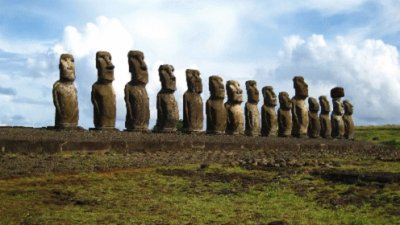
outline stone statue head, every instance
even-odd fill
[[[278,97],[279,97],[280,108],[284,110],[290,110],[292,107],[292,102],[287,92],[280,92]]]
[[[262,91],[264,100],[264,104],[271,107],[275,107],[277,104],[277,97],[274,91],[272,86],[266,86],[262,88]]]
[[[327,98],[327,96],[321,96],[319,97],[319,101],[321,108],[321,114],[327,114],[329,113],[331,109],[330,108],[330,104]]]
[[[226,84],[226,89],[228,98],[228,102],[237,103],[242,103],[243,101],[243,92],[240,86],[239,82],[238,82],[234,80],[228,80]]]
[[[70,54],[61,54],[60,59],[59,70],[60,68],[60,80],[67,81],[74,81],[75,79],[75,62],[74,57]]]
[[[128,56],[129,71],[131,74],[131,81],[135,84],[147,84],[148,82],[148,72],[146,63],[144,61],[144,56],[143,52],[139,51],[129,51]]]
[[[344,113],[344,109],[343,104],[339,99],[341,98],[334,98],[333,101],[333,114],[338,115],[343,115]]]
[[[98,51],[96,54],[96,67],[98,71],[98,80],[103,82],[107,82],[108,83],[113,81],[114,79],[114,66],[112,63],[112,58],[110,53],[105,51]]]
[[[60,80],[67,81],[69,81],[70,82],[75,80],[75,70],[74,57],[70,54],[62,54],[60,57],[59,65],[60,75]]]
[[[186,79],[187,83],[188,91],[193,92],[198,94],[202,93],[203,89],[202,80],[200,76],[200,71],[192,69],[187,69],[186,72]]]
[[[344,100],[343,103],[344,107],[344,111],[345,115],[352,115],[353,113],[353,106],[350,101],[346,100]]]
[[[166,64],[162,64],[164,65],[160,65],[159,70],[158,68],[160,81],[162,85],[162,90],[165,91],[173,92],[176,91],[176,79],[174,75],[174,68],[172,65]]]
[[[244,84],[246,84],[246,88],[248,100],[248,102],[256,104],[259,102],[259,92],[257,88],[257,82],[254,80],[249,80]]]
[[[301,76],[295,76],[293,79],[293,86],[295,90],[295,96],[296,98],[305,99],[308,97],[308,84],[305,82],[303,77]]]
[[[316,98],[310,97],[308,99],[309,111],[311,112],[318,113],[318,112],[320,108],[320,106]]]
[[[220,76],[214,75],[209,77],[209,87],[210,95],[211,99],[224,99],[225,97],[225,90],[223,82],[223,80]]]

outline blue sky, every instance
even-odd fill
[[[122,129],[126,112],[123,97],[123,87],[130,77],[126,57],[128,50],[135,49],[143,51],[150,71],[150,81],[147,87],[151,104],[151,125],[156,120],[155,97],[160,87],[157,71],[159,65],[166,63],[175,65],[178,89],[176,95],[180,108],[183,93],[186,89],[185,69],[192,68],[201,70],[204,83],[203,101],[208,98],[208,77],[215,74],[221,75],[225,81],[232,79],[239,80],[243,88],[246,80],[257,79],[259,89],[267,85],[272,85],[276,93],[286,91],[293,96],[292,76],[303,75],[309,84],[310,96],[329,95],[329,90],[335,86],[343,86],[346,91],[345,99],[352,101],[355,108],[355,120],[357,124],[400,124],[400,118],[396,115],[400,110],[400,61],[399,56],[400,38],[400,1],[394,0],[371,1],[367,0],[314,0],[292,1],[255,0],[227,1],[161,0],[71,1],[14,1],[0,0],[0,100],[2,107],[0,118],[0,125],[46,126],[54,124],[54,109],[51,92],[52,86],[59,76],[58,65],[59,54],[67,52],[75,56],[80,113],[80,125],[86,128],[92,127],[92,106],[90,102],[91,85],[96,81],[95,54],[98,50],[110,50],[116,68],[114,86],[117,93],[117,126]]]

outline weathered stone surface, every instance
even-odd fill
[[[263,95],[264,99],[264,103],[262,107],[261,108],[261,127],[262,125],[261,132],[262,136],[277,136],[278,131],[278,127],[277,114],[275,108],[277,104],[277,97],[273,89],[273,87],[269,86],[265,86],[262,90]]]
[[[129,51],[128,56],[129,71],[131,74],[131,81],[126,84],[124,90],[125,96],[125,100],[127,111],[125,123],[125,126],[128,131],[147,132],[149,123],[150,116],[149,105],[149,98],[146,90],[146,86],[148,82],[148,71],[146,63],[144,61],[144,54],[140,51]]]
[[[354,122],[352,117],[353,113],[353,106],[349,100],[345,100],[343,101],[344,109],[344,113],[343,117],[344,125],[345,129],[344,136],[346,139],[354,139]]]
[[[344,97],[345,93],[344,95],[344,89],[341,87],[334,87],[336,88],[332,88],[330,92],[331,96],[331,98],[340,98]]]
[[[78,124],[79,116],[78,102],[77,95],[77,91],[76,87],[74,83],[75,77],[75,70],[74,57],[70,54],[62,54],[60,57],[59,64],[60,76],[59,80],[54,83],[53,88],[53,101],[55,108],[55,127],[59,129],[72,128],[76,128]]]
[[[319,99],[320,107],[321,105],[320,120],[321,129],[320,136],[323,138],[331,138],[332,126],[331,127],[330,115],[329,115],[331,108],[330,110],[330,106],[327,96],[320,96]]]
[[[214,75],[209,77],[209,86],[210,96],[206,103],[207,128],[207,133],[212,134],[224,134],[226,129],[227,121],[227,113],[224,105],[225,91],[223,80],[220,76]]]
[[[94,109],[94,121],[95,129],[115,129],[116,111],[116,95],[112,83],[114,79],[114,66],[111,60],[111,56],[109,52],[104,51],[100,51],[96,53],[96,66],[98,73],[98,80],[93,84],[92,89],[91,98]]]
[[[295,90],[295,95],[292,99],[292,122],[293,120],[292,135],[295,137],[305,137],[307,136],[308,126],[309,125],[308,110],[305,104],[305,100],[308,96],[308,86],[303,77],[301,76],[295,76],[293,79],[293,86]]]
[[[309,117],[308,136],[311,138],[318,138],[320,137],[321,127],[320,120],[318,114],[320,107],[318,102],[317,99],[313,98],[314,97],[310,97],[308,98],[309,112]]]
[[[259,101],[259,92],[257,86],[257,82],[253,80],[248,80],[250,81],[246,81],[246,87],[248,99],[245,105],[245,134],[251,136],[259,136],[260,134],[260,115],[257,105]]]
[[[0,166],[0,176],[4,175],[6,171],[10,171],[15,175],[32,176],[38,169],[46,167],[43,173],[58,171],[65,174],[65,167],[57,165],[76,165],[81,168],[87,168],[88,172],[93,172],[93,168],[100,171],[126,168],[145,167],[160,165],[173,165],[211,163],[235,164],[240,161],[245,162],[258,162],[261,167],[265,165],[272,166],[277,165],[290,167],[294,164],[290,161],[296,160],[299,166],[317,165],[323,162],[331,162],[332,158],[340,158],[347,159],[351,158],[364,159],[382,159],[394,161],[400,161],[400,152],[393,147],[385,145],[377,145],[363,141],[336,141],[321,139],[292,139],[253,137],[244,136],[190,135],[166,134],[149,133],[139,134],[128,132],[107,132],[67,131],[63,130],[58,132],[45,129],[0,127],[0,149],[2,149],[2,162]],[[99,168],[95,165],[88,167],[78,165],[83,162],[74,157],[67,159],[64,154],[56,154],[64,151],[83,151],[76,156],[84,158],[91,163],[104,163],[104,167]],[[93,160],[87,157],[93,154],[102,154],[110,152],[111,161]],[[18,173],[18,167],[27,168],[25,173]],[[38,158],[34,164],[30,164],[29,161]],[[72,172],[81,172],[72,167]]]
[[[157,93],[157,120],[155,130],[155,132],[176,132],[176,126],[178,122],[179,118],[179,113],[177,103],[174,94],[176,90],[176,79],[174,75],[174,68],[172,65],[164,64],[159,67],[159,73],[160,81],[162,86],[161,90]]]
[[[281,137],[287,137],[291,136],[292,128],[292,117],[291,112],[292,106],[292,102],[287,92],[280,92],[279,95],[279,99],[280,107],[278,110],[278,135]]]
[[[344,128],[343,115],[344,111],[343,106],[341,99],[344,95],[344,93],[343,88],[339,87],[338,87],[331,89],[331,94],[333,106],[333,110],[331,114],[332,133],[332,137],[335,138],[339,139],[343,138],[344,134]]]
[[[203,112],[203,101],[201,95],[203,89],[202,80],[200,76],[200,72],[198,70],[188,69],[186,71],[187,90],[183,96],[183,130],[189,133],[198,132],[202,132],[203,128],[203,123],[204,119]]]
[[[235,135],[244,134],[244,114],[242,109],[241,104],[243,101],[242,90],[240,86],[239,82],[232,80],[228,80],[226,84],[226,88],[228,99],[226,103],[225,101],[225,107],[227,111],[227,122],[226,133],[228,134]]]

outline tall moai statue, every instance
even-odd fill
[[[148,71],[146,63],[144,61],[144,54],[140,51],[129,51],[128,56],[129,71],[131,74],[131,81],[126,84],[124,90],[125,96],[125,100],[127,112],[126,116],[125,125],[127,131],[143,132],[147,132],[149,123],[150,116],[149,105],[149,98],[146,90],[146,86],[148,82]]]
[[[262,107],[261,108],[261,132],[262,136],[273,136],[271,137],[277,136],[278,130],[278,125],[276,109],[275,108],[277,104],[277,97],[274,91],[272,86],[265,86],[262,90],[263,95],[264,99],[264,103]]]
[[[344,138],[353,140],[354,138],[354,124],[352,116],[353,114],[353,106],[349,100],[345,100],[344,102],[343,100],[344,109],[344,113],[343,118],[345,130],[344,134]]]
[[[242,90],[240,86],[239,82],[232,80],[228,80],[226,84],[226,88],[228,99],[226,103],[224,104],[227,111],[227,122],[226,133],[228,134],[235,135],[244,134],[244,113],[242,109],[241,104],[243,101]]]
[[[303,77],[301,76],[295,76],[293,79],[293,86],[295,90],[295,95],[292,99],[292,122],[293,120],[292,135],[295,137],[305,137],[307,136],[308,126],[309,125],[308,110],[305,104],[305,100],[308,96],[308,86]]]
[[[319,97],[319,101],[321,108],[320,117],[319,115],[321,128],[320,136],[323,138],[331,138],[332,127],[329,115],[331,109],[330,108],[330,104],[327,98],[327,96],[321,96]]]
[[[179,114],[178,107],[174,94],[176,90],[176,79],[174,75],[174,66],[167,64],[165,64],[160,66],[158,70],[159,72],[159,76],[162,87],[160,91],[158,92],[157,97],[157,120],[155,130],[157,132],[174,132],[177,130],[176,126],[178,122],[179,118]]]
[[[339,139],[343,138],[345,130],[344,126],[343,117],[344,110],[343,108],[343,104],[341,100],[342,97],[344,97],[344,89],[341,87],[336,87],[332,89],[331,90],[331,95],[333,106],[333,110],[331,114],[332,133],[332,137],[335,138]]]
[[[206,103],[207,130],[207,134],[224,134],[226,129],[227,123],[227,112],[224,105],[225,91],[223,80],[220,76],[214,75],[209,77],[209,86],[210,96]]]
[[[202,132],[203,128],[203,123],[204,119],[203,112],[203,101],[201,95],[203,89],[202,80],[200,76],[200,71],[192,69],[187,69],[186,72],[187,90],[183,96],[183,128],[185,132],[191,133]]]
[[[278,110],[278,136],[283,137],[290,137],[292,132],[292,117],[291,112],[292,106],[292,102],[287,92],[280,92],[279,95],[279,102],[280,106]]]
[[[310,97],[308,99],[309,111],[308,115],[309,115],[308,137],[313,138],[318,138],[320,137],[321,127],[320,121],[318,113],[320,109],[320,106],[316,98]]]
[[[260,114],[257,105],[259,101],[259,92],[257,86],[257,82],[254,80],[248,80],[250,81],[246,81],[246,85],[247,97],[248,97],[247,101],[245,105],[245,134],[249,136],[259,136],[260,134]]]
[[[78,124],[79,116],[78,102],[77,95],[77,91],[76,87],[74,83],[75,77],[75,72],[74,57],[70,54],[63,54],[60,56],[59,65],[60,76],[59,80],[54,83],[53,88],[53,101],[55,108],[55,126],[57,129],[76,128]]]
[[[95,129],[100,130],[115,129],[116,113],[116,95],[112,83],[114,80],[114,67],[110,53],[105,51],[98,51],[96,54],[96,66],[98,73],[98,79],[92,86],[91,99],[94,109],[94,121]]]

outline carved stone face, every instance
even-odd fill
[[[292,102],[287,92],[280,92],[279,94],[279,98],[280,108],[284,110],[290,110],[292,107]]]
[[[257,82],[253,80],[248,80],[250,81],[246,81],[246,87],[248,99],[248,102],[253,103],[258,103],[259,101],[259,92],[257,88]]]
[[[62,54],[60,57],[59,67],[60,71],[60,78],[61,80],[70,81],[74,81],[75,79],[75,68],[74,59],[72,55],[70,54]]]
[[[319,97],[319,101],[321,108],[321,112],[322,114],[326,114],[330,112],[331,108],[330,110],[330,104],[327,98],[327,96],[321,96]]]
[[[146,63],[144,61],[144,56],[143,52],[139,51],[129,51],[128,56],[129,71],[131,74],[131,79],[133,83],[143,84],[147,84],[148,82],[148,72]]]
[[[318,102],[317,99],[313,98],[314,97],[310,97],[308,98],[309,110],[310,112],[314,112],[317,113],[319,111],[320,107]]]
[[[302,99],[306,99],[308,96],[308,86],[306,82],[305,82],[303,77],[301,76],[295,76],[293,79],[293,86],[295,90],[295,97]]]
[[[334,98],[333,101],[333,113],[336,115],[343,115],[344,111],[343,103],[340,100],[340,98]]]
[[[226,84],[227,93],[228,97],[228,101],[231,102],[235,103],[239,103],[243,102],[243,92],[240,86],[239,82],[232,80],[228,80]]]
[[[210,94],[212,99],[224,99],[225,97],[225,90],[223,82],[223,80],[220,76],[214,75],[209,77],[209,88]]]
[[[352,115],[353,113],[353,106],[350,101],[346,100],[343,101],[345,115]]]
[[[201,94],[203,89],[202,80],[200,76],[200,72],[198,70],[188,69],[186,71],[186,78],[188,89],[189,91],[200,94],[200,92]]]
[[[162,85],[162,90],[167,91],[172,91],[172,92],[176,91],[176,79],[174,75],[174,68],[173,66],[168,64],[163,64],[165,65],[160,65],[159,69],[159,73],[160,81]]]
[[[100,81],[107,82],[112,82],[114,79],[114,66],[112,63],[111,58],[112,60],[110,53],[105,51],[100,51],[96,53],[96,67],[98,71],[98,78]]]
[[[264,99],[264,103],[265,105],[273,107],[277,105],[277,97],[274,91],[272,86],[266,86],[264,87],[263,87],[262,91]]]

